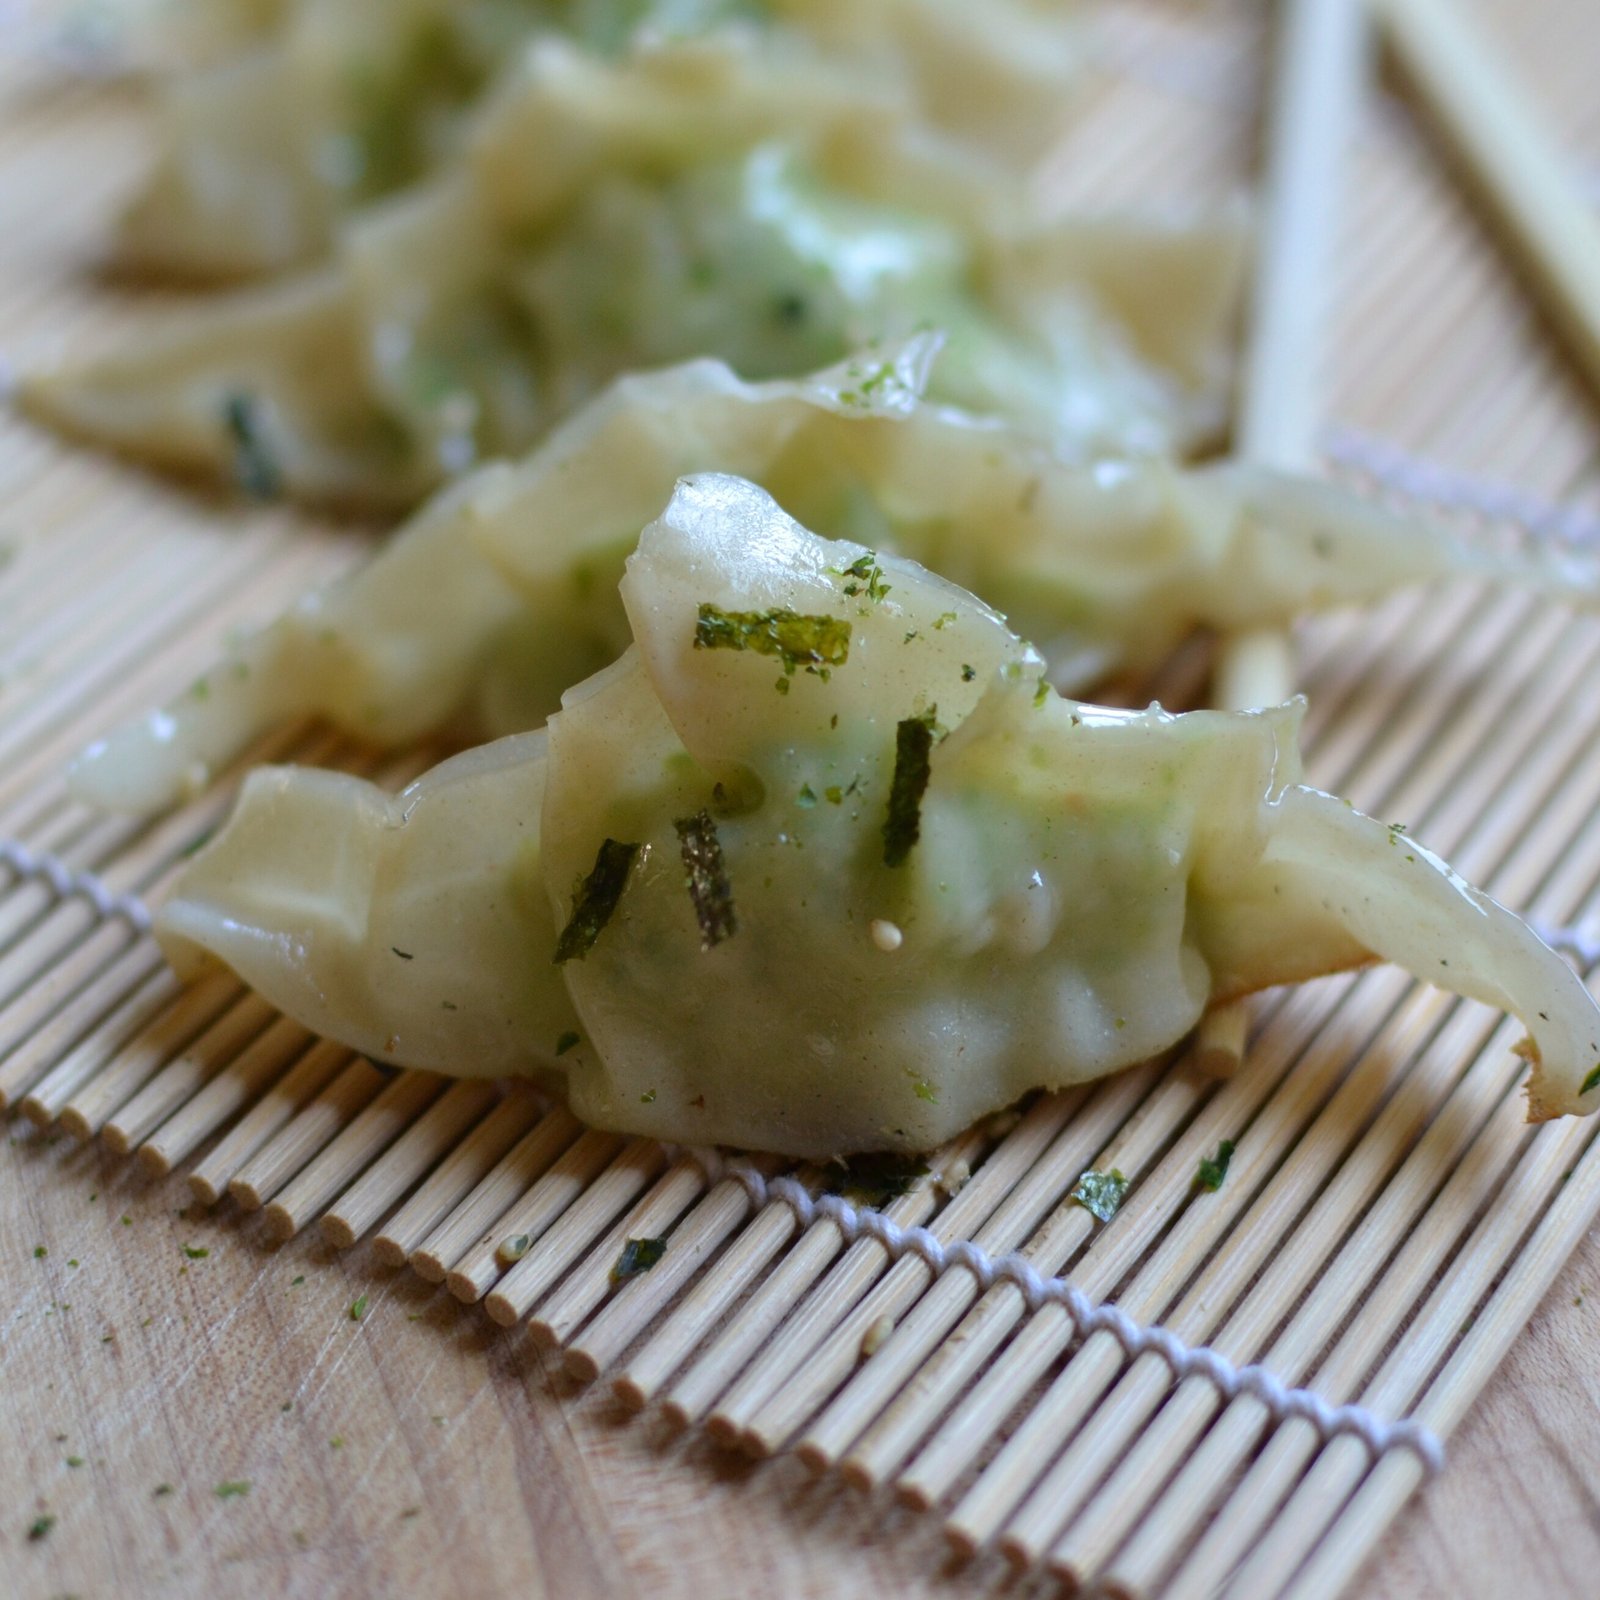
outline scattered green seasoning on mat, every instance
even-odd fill
[[[1215,1192],[1220,1189],[1226,1177],[1231,1159],[1236,1147],[1233,1141],[1224,1139],[1220,1143],[1214,1158],[1200,1158],[1195,1182],[1198,1189]]]
[[[659,1238],[630,1239],[626,1243],[610,1273],[613,1283],[621,1283],[650,1271],[663,1257],[667,1249],[667,1240]]]
[[[1071,1199],[1082,1206],[1103,1223],[1110,1222],[1122,1204],[1130,1183],[1118,1169],[1105,1172],[1090,1169],[1080,1175],[1070,1194]]]
[[[853,1203],[879,1208],[909,1192],[916,1180],[928,1174],[929,1167],[918,1158],[891,1153],[881,1152],[850,1157],[848,1165],[830,1172],[824,1186],[826,1192],[837,1194]]]

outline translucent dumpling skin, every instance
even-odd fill
[[[65,430],[158,463],[304,498],[402,509],[479,460],[523,450],[622,372],[713,354],[750,379],[790,376],[836,360],[871,338],[901,338],[934,323],[951,339],[938,379],[939,398],[1011,417],[1066,449],[1178,450],[1214,433],[1220,421],[1246,233],[1236,208],[1205,219],[1046,217],[1023,177],[924,116],[919,103],[867,58],[837,58],[799,32],[730,30],[695,38],[640,41],[610,60],[554,36],[540,39],[485,103],[460,151],[427,180],[351,217],[323,266],[212,300],[181,324],[86,365],[26,375],[19,396],[32,414]]]
[[[1229,462],[1187,470],[1154,459],[1067,464],[1018,429],[924,399],[941,340],[928,332],[799,379],[750,384],[709,359],[619,380],[519,464],[488,466],[432,499],[362,571],[305,597],[268,628],[235,642],[228,656],[166,706],[98,742],[76,765],[72,785],[83,799],[118,810],[160,809],[196,790],[255,738],[286,719],[320,713],[363,740],[391,746],[447,731],[478,740],[542,726],[566,688],[615,658],[632,638],[617,586],[636,537],[684,473],[719,470],[757,481],[806,527],[912,558],[986,597],[1049,656],[1054,686],[1079,694],[1108,674],[1150,671],[1197,625],[1230,629],[1286,622],[1302,610],[1379,596],[1401,585],[1468,571],[1541,586],[1584,605],[1600,601],[1595,563],[1549,553],[1500,558],[1334,488]]]
[[[1529,1028],[1532,1115],[1594,1110],[1600,1094],[1580,1088],[1600,1058],[1600,1012],[1571,971],[1515,919],[1410,840],[1300,782],[1293,707],[1248,714],[1107,711],[1057,697],[1043,680],[1044,661],[972,596],[914,565],[809,534],[744,480],[710,474],[685,480],[631,557],[621,591],[635,646],[569,694],[547,731],[470,751],[390,799],[359,780],[279,768],[252,776],[233,822],[194,861],[158,920],[161,939],[183,971],[218,958],[308,1025],[390,1060],[459,1073],[537,1073],[561,1082],[577,1115],[611,1129],[817,1157],[872,1148],[927,1149],[1024,1093],[1112,1073],[1175,1044],[1217,1000],[1382,958],[1518,1015]]]
[[[919,115],[1002,162],[1024,166],[1045,152],[1059,131],[1083,58],[1079,23],[1066,0],[989,0],[979,9],[962,0],[207,0],[163,19],[167,31],[194,45],[190,70],[166,74],[153,85],[159,147],[152,172],[123,217],[117,252],[125,262],[191,277],[258,274],[312,261],[328,251],[349,211],[424,177],[457,151],[473,107],[495,77],[536,38],[552,38],[603,60],[642,34],[681,38],[728,26],[792,32],[829,54],[894,82]],[[180,11],[170,0],[122,0],[122,11]]]

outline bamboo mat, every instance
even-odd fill
[[[309,1228],[415,1270],[563,1356],[572,1374],[756,1454],[779,1451],[941,1517],[950,1543],[1134,1594],[1193,1595],[1332,1595],[1344,1588],[1425,1473],[1420,1456],[1288,1420],[1099,1332],[1082,1339],[1058,1303],[1027,1304],[1021,1290],[841,1230],[654,1144],[588,1131],[525,1093],[385,1070],[316,1041],[223,978],[180,993],[137,919],[226,810],[232,787],[152,825],[99,818],[65,799],[59,772],[81,742],[192,678],[229,627],[267,616],[366,548],[362,530],[205,501],[7,422],[0,438],[0,835],[54,862],[55,880],[19,854],[0,873],[0,1096],[36,1120],[101,1142],[209,1204],[229,1196],[279,1238]],[[1246,1066],[1224,1085],[1198,1079],[1182,1059],[1030,1105],[1014,1128],[991,1126],[957,1142],[886,1216],[1068,1278],[1092,1298],[1324,1397],[1450,1435],[1600,1206],[1600,1122],[1523,1125],[1512,1024],[1380,968],[1273,996],[1259,1010]],[[1600,702],[1580,691],[1600,663],[1600,625],[1532,600],[1455,585],[1302,628],[1311,778],[1409,829],[1510,905],[1555,925],[1600,918]],[[1406,109],[1384,92],[1363,126],[1344,269],[1331,459],[1375,494],[1448,500],[1481,537],[1517,538],[1551,505],[1575,528],[1600,510],[1591,408]],[[98,241],[146,150],[126,91],[53,81],[11,63],[0,124],[0,352],[22,364],[78,339],[98,343],[168,303],[96,272]],[[1224,196],[1248,174],[1263,13],[1254,4],[1144,1],[1110,7],[1111,70],[1051,177],[1065,200]],[[1585,125],[1585,0],[1545,0],[1518,43],[1578,161],[1600,171],[1600,123]],[[339,764],[402,783],[435,753],[380,761],[301,728],[255,753]],[[1124,1209],[1105,1227],[1066,1197],[1091,1163],[1132,1179]],[[648,1275],[612,1281],[623,1243],[665,1236],[668,1251]],[[1223,1189],[1199,1198],[1192,1176],[1223,1138],[1238,1146]],[[1521,499],[1487,496],[1462,476],[1515,485]]]

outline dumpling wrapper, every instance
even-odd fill
[[[1170,1048],[1217,1001],[1383,958],[1518,1016],[1529,1030],[1530,1116],[1595,1110],[1600,1093],[1579,1089],[1600,1059],[1600,1011],[1571,970],[1524,926],[1412,840],[1301,782],[1294,706],[1249,713],[1111,712],[1059,698],[1042,685],[1043,661],[977,599],[909,562],[883,556],[869,588],[846,592],[863,549],[814,537],[746,481],[711,474],[685,480],[630,559],[622,589],[636,646],[569,694],[547,729],[467,752],[392,797],[353,777],[283,768],[255,772],[231,822],[190,864],[156,924],[180,973],[220,960],[306,1026],[387,1060],[459,1074],[534,1074],[559,1083],[583,1120],[631,1133],[821,1157],[867,1149],[926,1150],[1025,1093],[1100,1077]],[[552,955],[610,841],[638,847],[618,895],[585,951],[557,965]],[[708,865],[698,903],[689,887],[680,828],[719,847],[737,930]],[[929,769],[910,842],[904,801],[922,728]]]
[[[1207,218],[1045,217],[1031,191],[916,120],[891,86],[781,36],[733,32],[595,59],[554,38],[541,40],[485,107],[468,151],[430,182],[354,218],[328,266],[215,300],[181,323],[88,365],[25,376],[18,392],[26,410],[64,430],[160,464],[313,499],[402,508],[482,458],[519,452],[621,373],[710,354],[752,379],[794,375],[840,359],[871,338],[897,339],[934,324],[950,336],[934,397],[1013,419],[1065,454],[1184,451],[1220,427],[1247,231],[1237,207]]]
[[[130,265],[191,276],[234,276],[276,271],[325,256],[350,210],[417,180],[446,161],[459,146],[472,109],[497,71],[533,37],[552,35],[600,57],[616,53],[641,31],[682,37],[729,25],[793,30],[830,56],[863,65],[899,88],[917,115],[1016,171],[1041,158],[1059,133],[1081,72],[1084,53],[1081,23],[1065,0],[992,0],[980,9],[963,0],[481,0],[299,0],[260,29],[250,50],[202,70],[171,74],[154,86],[159,146],[151,174],[123,217],[116,253]]]
[[[113,810],[158,810],[202,789],[217,770],[280,721],[321,713],[355,736],[392,747],[446,731],[477,741],[537,727],[557,708],[563,690],[615,658],[632,638],[617,587],[636,536],[685,473],[718,470],[756,480],[807,528],[913,558],[986,598],[1048,656],[1057,688],[1082,693],[1111,673],[1150,671],[1197,625],[1230,630],[1285,622],[1301,611],[1369,599],[1406,584],[1467,572],[1535,585],[1585,605],[1600,603],[1596,566],[1549,553],[1514,558],[1464,544],[1331,486],[1229,463],[1191,471],[1150,459],[1065,464],[1017,429],[922,400],[940,343],[931,332],[796,381],[747,384],[714,360],[622,379],[574,416],[518,466],[491,465],[439,494],[362,570],[306,597],[270,626],[235,643],[227,657],[169,705],[114,732],[82,755],[71,778],[79,797]]]

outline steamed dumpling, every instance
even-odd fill
[[[187,274],[233,275],[276,270],[325,255],[348,211],[427,175],[458,149],[469,114],[498,71],[533,38],[551,35],[597,55],[615,55],[640,33],[684,37],[717,27],[790,28],[832,55],[864,65],[899,89],[919,115],[1016,168],[1035,161],[1059,131],[1083,55],[1074,8],[1057,0],[993,0],[979,9],[962,0],[294,0],[267,27],[260,17],[255,47],[205,69],[172,75],[156,86],[160,148],[152,174],[123,219],[118,251],[126,261]]]
[[[1191,471],[1148,459],[1065,465],[1016,429],[921,400],[940,342],[930,333],[799,380],[750,385],[713,360],[623,379],[582,409],[519,466],[492,465],[440,494],[361,571],[305,598],[267,629],[238,641],[228,656],[168,706],[116,732],[87,751],[72,775],[78,795],[121,810],[158,809],[182,798],[277,722],[322,713],[356,736],[393,746],[446,730],[474,739],[536,728],[557,708],[562,690],[616,657],[632,637],[616,586],[636,536],[684,473],[720,469],[757,481],[808,528],[914,558],[987,598],[1050,657],[1056,687],[1079,693],[1112,672],[1151,670],[1196,624],[1233,629],[1286,621],[1301,609],[1361,600],[1451,572],[1478,571],[1543,585],[1588,604],[1600,602],[1600,574],[1575,560],[1497,558],[1331,488],[1230,463]]]
[[[1600,1011],[1572,972],[1523,925],[1411,840],[1300,782],[1294,707],[1240,714],[1106,711],[1059,698],[1043,682],[1044,662],[976,598],[911,563],[809,535],[748,482],[711,475],[685,480],[629,561],[622,594],[636,645],[570,694],[548,728],[459,756],[392,798],[357,778],[283,768],[254,773],[228,826],[192,863],[158,919],[158,936],[182,972],[219,959],[307,1026],[382,1058],[459,1074],[537,1073],[560,1083],[579,1117],[628,1132],[818,1157],[870,1148],[927,1149],[1030,1089],[1095,1079],[1178,1042],[1213,1002],[1381,958],[1517,1014],[1529,1029],[1531,1115],[1595,1110],[1600,1093],[1581,1089],[1600,1058]]]
[[[520,451],[621,372],[711,354],[753,379],[807,372],[869,341],[940,325],[950,338],[933,387],[936,398],[1011,418],[1062,452],[1183,450],[1218,427],[1246,232],[1234,211],[1207,221],[1045,218],[1025,186],[910,113],[895,85],[783,35],[736,32],[635,48],[608,62],[554,38],[542,39],[484,109],[467,152],[428,184],[352,221],[330,266],[213,302],[171,331],[90,366],[24,379],[22,403],[45,421],[165,465],[235,478],[260,491],[402,507],[481,457]]]

